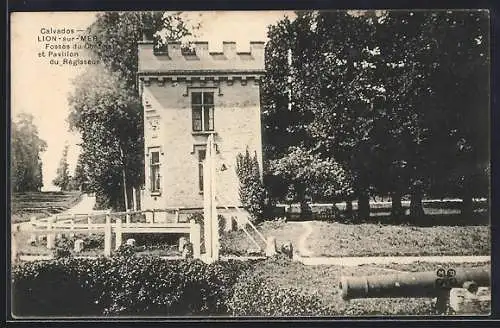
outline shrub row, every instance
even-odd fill
[[[299,289],[278,287],[258,276],[252,269],[256,264],[238,261],[218,262],[208,265],[198,260],[168,261],[155,257],[135,257],[128,247],[123,247],[112,258],[76,259],[71,257],[24,263],[15,267],[13,271],[13,312],[15,316],[122,316],[222,315],[239,316],[319,316],[328,314],[328,309],[323,305],[319,296],[306,293]],[[276,259],[285,265],[288,260]]]
[[[234,292],[227,305],[230,315],[237,316],[318,316],[326,315],[328,311],[318,296],[306,293],[298,289],[292,288],[281,288],[277,286],[269,284],[266,280],[251,273],[242,278],[234,287]]]
[[[13,313],[17,316],[70,316],[123,315],[209,315],[224,314],[228,312],[226,304],[232,293],[232,287],[241,273],[248,265],[241,262],[220,262],[209,265],[197,260],[187,261],[168,261],[155,257],[142,257],[124,256],[121,252],[118,257],[89,259],[61,258],[48,261],[40,261],[24,263],[13,268]]]

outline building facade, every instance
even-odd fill
[[[193,52],[185,54],[181,50],[181,44],[177,42],[168,43],[166,53],[154,53],[152,42],[144,41],[139,44],[138,81],[144,109],[145,179],[145,185],[141,193],[141,209],[184,208],[203,208],[203,172],[202,165],[206,152],[207,137],[213,133],[216,147],[216,193],[220,205],[239,205],[238,187],[239,181],[235,171],[236,157],[247,149],[252,153],[256,153],[262,171],[262,154],[259,81],[264,73],[264,42],[250,42],[250,52],[236,52],[236,42],[224,42],[222,52],[208,52],[208,42],[195,42]]]

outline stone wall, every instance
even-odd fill
[[[262,163],[259,82],[258,76],[242,76],[219,76],[217,81],[213,78],[176,79],[141,81],[143,98],[145,109],[145,143],[146,183],[142,201],[142,209],[149,209],[169,207],[203,207],[203,197],[198,188],[198,152],[206,143],[208,134],[192,132],[191,91],[214,91],[214,118],[215,142],[217,146],[217,196],[228,205],[239,205],[238,190],[238,179],[235,172],[236,157],[238,153],[243,153],[247,147],[252,153],[256,150],[261,167]],[[152,195],[150,191],[149,147],[159,147],[160,153],[162,184],[161,194]],[[224,163],[226,170],[220,170]],[[150,126],[157,126],[154,130]]]

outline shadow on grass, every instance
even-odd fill
[[[423,217],[413,218],[409,216],[404,216],[400,218],[393,218],[390,214],[375,216],[365,220],[361,223],[375,223],[397,225],[407,225],[419,227],[448,226],[473,226],[482,225],[486,226],[490,224],[490,216],[486,213],[475,213],[471,216],[466,217],[460,214],[450,213],[452,214],[427,214]]]
[[[461,215],[459,210],[439,210],[424,208],[425,215],[421,217],[415,218],[405,215],[398,218],[392,216],[390,212],[385,209],[371,209],[369,218],[361,219],[357,217],[357,213],[355,210],[353,215],[349,216],[342,210],[335,208],[326,212],[316,213],[311,213],[308,215],[300,215],[300,213],[287,213],[287,221],[301,221],[314,220],[330,222],[336,222],[346,224],[351,224],[370,223],[392,225],[407,225],[419,227],[446,226],[476,226],[481,225],[486,226],[490,224],[490,215],[488,210],[477,210],[470,216]]]

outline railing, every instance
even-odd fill
[[[236,218],[231,216],[231,220],[235,220],[238,225],[244,232],[247,236],[250,241],[261,251],[265,249],[266,243],[266,239],[263,235],[255,226],[249,219],[249,214],[239,206],[235,205],[223,205],[222,207],[227,210],[235,209],[240,215]],[[260,240],[264,245],[259,244],[259,243],[256,239]],[[257,237],[255,239],[251,232],[253,232]],[[247,227],[250,227],[250,231],[248,231]],[[218,200],[218,197],[215,198]]]
[[[173,209],[161,209],[138,211],[119,212],[100,214],[78,214],[50,217],[46,219],[42,220],[31,219],[31,225],[29,229],[33,240],[38,235],[47,235],[47,248],[52,250],[55,246],[55,242],[56,234],[69,234],[71,238],[77,233],[104,233],[104,256],[111,256],[112,240],[112,235],[115,234],[115,249],[117,249],[122,245],[122,233],[188,233],[193,247],[193,257],[200,258],[200,225],[193,220],[188,223],[183,223],[179,222],[179,215],[180,209],[177,208]],[[176,218],[175,222],[155,222],[154,217],[154,213],[174,212]],[[138,222],[131,219],[135,216],[147,213],[152,213],[152,219],[145,222]],[[104,218],[104,222],[95,223],[96,219]]]

